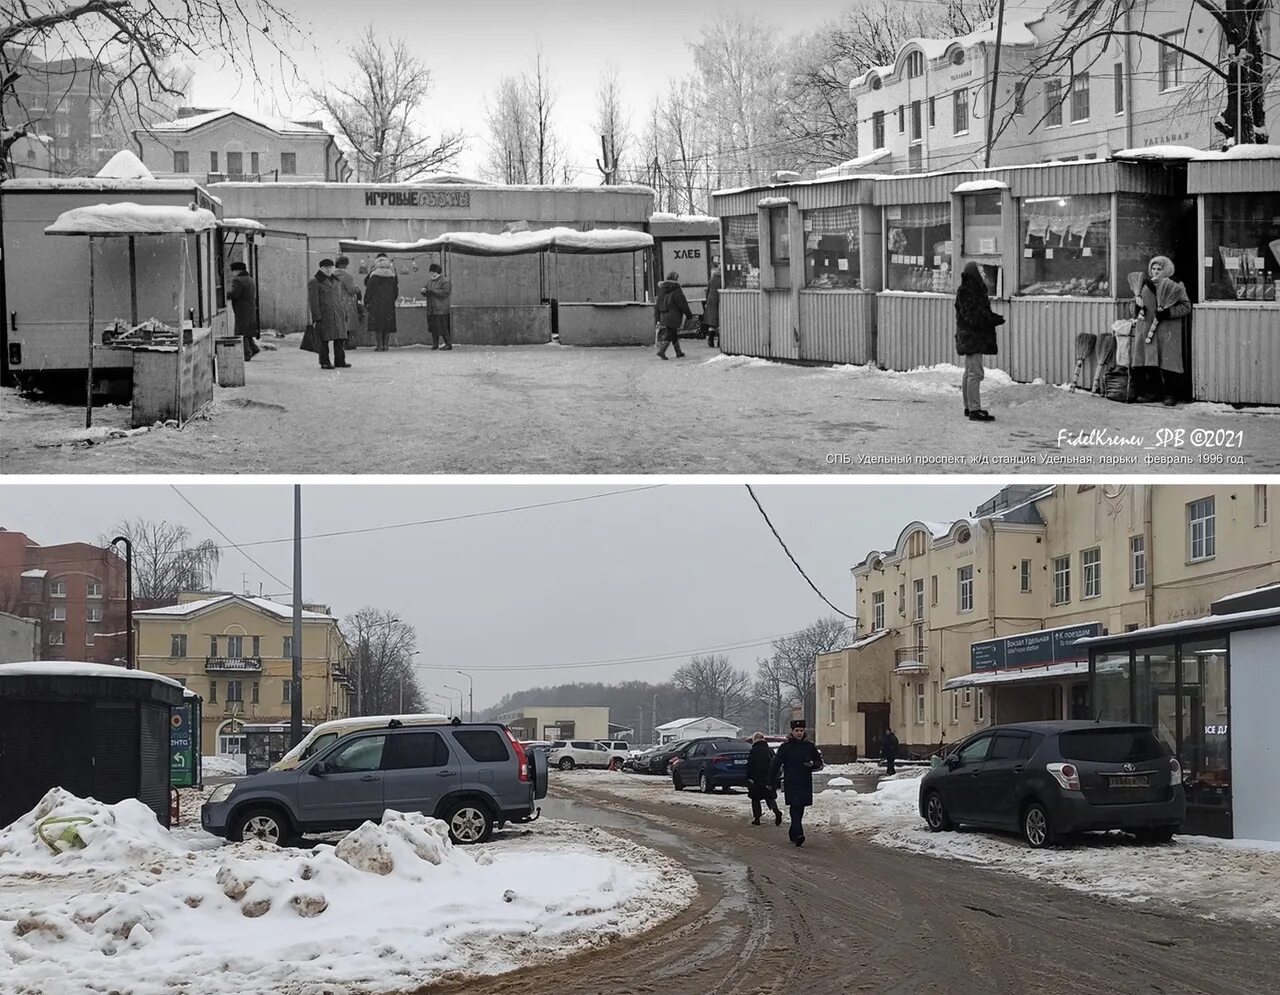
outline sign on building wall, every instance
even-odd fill
[[[681,285],[702,287],[708,284],[711,264],[709,242],[705,239],[680,239],[678,240],[662,240],[661,245],[661,276],[665,278],[670,272],[677,272]]]
[[[170,752],[171,756],[171,785],[178,787],[185,787],[195,785],[195,765],[197,761],[194,750],[194,740],[190,705],[182,705],[171,708]]]
[[[364,192],[365,207],[441,208],[446,207],[469,208],[471,203],[471,193],[467,190],[433,191],[401,190],[370,190]]]
[[[971,672],[978,673],[1068,662],[1087,661],[1088,649],[1071,645],[1077,640],[1102,634],[1102,623],[1093,622],[1022,634],[971,644]]]

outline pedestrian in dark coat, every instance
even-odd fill
[[[311,321],[317,332],[320,348],[319,357],[321,369],[345,368],[349,367],[345,357],[346,321],[341,286],[334,274],[333,260],[323,258],[316,273],[308,283],[308,302]],[[333,342],[334,362],[329,361],[329,342]]]
[[[358,337],[360,322],[359,314],[360,292],[356,286],[354,278],[348,269],[350,261],[346,255],[340,255],[336,260],[335,276],[338,280],[341,288],[345,327],[350,345],[354,348],[354,340]]]
[[[1161,399],[1166,406],[1175,406],[1178,402],[1184,370],[1183,355],[1184,317],[1193,311],[1185,286],[1174,278],[1174,268],[1171,260],[1163,255],[1150,259],[1147,275],[1142,278],[1140,293],[1134,299],[1135,316],[1139,319],[1134,332],[1131,367],[1143,369],[1146,383],[1143,400]]]
[[[992,311],[987,286],[977,262],[970,261],[964,268],[955,301],[957,323],[956,340],[957,353],[964,357],[964,376],[962,382],[965,416],[971,420],[990,421],[995,419],[980,405],[980,384],[985,375],[982,360],[983,355],[994,355],[998,352],[995,328],[1004,323],[1004,317]]]
[[[375,351],[387,351],[390,336],[396,334],[396,316],[395,305],[399,295],[398,275],[389,257],[383,252],[376,257],[373,267],[364,280],[365,292],[364,298],[367,311],[369,330],[375,336]]]
[[[231,283],[227,290],[227,298],[231,301],[235,324],[235,334],[242,337],[242,341],[245,361],[249,360],[260,351],[255,339],[260,335],[257,320],[256,291],[254,281],[248,275],[246,265],[241,262],[233,262],[230,266],[232,277]]]
[[[761,822],[763,801],[773,813],[775,818],[775,825],[781,825],[782,815],[776,803],[776,794],[771,777],[771,767],[773,759],[773,751],[765,740],[763,733],[757,732],[752,736],[752,746],[748,757],[747,768],[748,793],[751,801],[753,817],[752,824],[758,826]]]
[[[886,773],[892,776],[895,772],[895,766],[900,742],[891,728],[884,733],[881,745],[881,754],[886,763]]]
[[[720,312],[720,295],[722,287],[722,279],[719,268],[712,270],[704,304],[703,317],[703,323],[706,328],[707,344],[710,348],[716,346],[719,340]]]
[[[659,284],[655,302],[655,319],[657,323],[660,342],[658,353],[660,359],[667,360],[666,351],[669,345],[674,345],[675,354],[678,359],[684,356],[679,344],[679,330],[685,319],[692,318],[692,312],[682,288],[679,283],[679,274],[674,271],[668,273],[666,279]]]
[[[778,748],[771,763],[770,780],[775,786],[782,778],[785,800],[789,808],[791,820],[788,838],[798,847],[803,845],[805,838],[802,821],[805,808],[813,804],[812,773],[823,768],[823,760],[816,746],[806,739],[806,724],[804,719],[792,719],[790,737]]]
[[[452,350],[451,327],[451,281],[443,275],[441,266],[433,262],[429,267],[429,275],[427,283],[422,289],[422,293],[427,299],[428,325],[432,340],[432,349]],[[442,339],[444,344],[440,345]]]

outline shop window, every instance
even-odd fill
[[[1082,196],[1025,198],[1018,202],[1022,247],[1019,274],[1019,295],[1038,296],[1107,297],[1111,295],[1109,258],[1111,233],[1111,203],[1108,195],[1086,195]]]
[[[1031,593],[1031,560],[1027,559],[1022,559],[1020,563],[1020,593]]]
[[[1146,583],[1146,566],[1145,535],[1136,535],[1130,537],[1129,543],[1130,577],[1130,589],[1135,589],[1144,587]]]
[[[885,627],[885,594],[882,590],[872,593],[872,631],[883,631]]]
[[[1280,279],[1280,193],[1264,191],[1245,194],[1212,195],[1205,197],[1205,217],[1212,267],[1207,275],[1206,294],[1208,300],[1245,301],[1277,301],[1277,283]]]
[[[1091,700],[1092,717],[1108,721],[1133,721],[1130,711],[1130,665],[1129,654],[1127,650],[1114,654],[1100,654],[1096,659]]]
[[[189,160],[189,151],[175,151],[173,154],[173,171],[176,173],[187,173],[190,171]]]
[[[953,95],[953,131],[955,135],[967,134],[969,130],[969,94],[967,88],[960,88]]]
[[[770,256],[774,271],[773,288],[786,288],[790,286],[790,270],[791,248],[789,218],[790,210],[789,205],[768,208]]]
[[[1096,547],[1092,549],[1082,551],[1081,556],[1082,580],[1082,588],[1081,597],[1085,599],[1101,597],[1102,591],[1102,569],[1100,549]]]
[[[1160,198],[1130,193],[1121,193],[1117,199],[1117,263],[1115,270],[1119,278],[1116,297],[1131,297],[1127,280],[1129,273],[1146,274],[1151,257],[1159,255],[1169,256],[1177,243],[1176,232],[1181,220],[1194,212],[1194,201],[1175,198]],[[1179,274],[1178,278],[1189,284],[1193,284],[1192,274]]]
[[[873,142],[874,149],[883,149],[887,147],[886,141],[884,111],[877,111],[872,114]]]
[[[977,194],[966,194],[961,197],[962,215],[962,254],[966,257],[999,255],[1001,248],[1000,240],[1002,221],[1002,194],[997,191]]]
[[[727,289],[758,289],[760,285],[759,256],[759,236],[757,215],[734,216],[723,219],[724,237],[723,253],[724,257],[723,285]]]
[[[1216,526],[1215,499],[1210,497],[1187,504],[1188,528],[1188,560],[1194,562],[1213,558],[1216,553]]]
[[[1177,88],[1182,84],[1182,53],[1181,48],[1183,37],[1183,33],[1179,31],[1161,35],[1163,42],[1160,47],[1159,60],[1159,87],[1162,92]]]
[[[296,153],[290,152],[282,152],[280,160],[280,171],[282,175],[297,175],[297,158]]]
[[[968,612],[973,610],[974,603],[973,596],[973,575],[974,569],[971,564],[958,569],[958,589],[959,593],[958,608],[959,612]]]
[[[887,289],[897,291],[951,293],[951,210],[949,204],[912,204],[886,207],[886,221],[888,258]]]
[[[1227,655],[1225,639],[1181,645],[1181,678],[1182,736],[1177,751],[1183,770],[1184,786],[1188,806],[1225,812],[1230,811],[1229,721],[1227,703]]]
[[[187,655],[187,636],[184,634],[171,634],[171,647],[170,658],[185,658]]]
[[[860,289],[860,233],[858,207],[848,206],[803,212],[802,221],[805,237],[805,287],[817,289]]]
[[[1083,74],[1073,77],[1071,91],[1071,119],[1073,123],[1086,122],[1090,116],[1090,80],[1088,74]]]
[[[1071,599],[1070,572],[1070,556],[1054,557],[1053,564],[1053,578],[1054,590],[1053,605],[1059,605],[1069,603]]]
[[[1045,123],[1047,127],[1060,127],[1063,122],[1062,106],[1063,102],[1063,89],[1062,80],[1048,80],[1045,85],[1046,107]]]
[[[1125,109],[1125,68],[1123,63],[1116,63],[1113,68],[1113,106],[1115,114],[1122,114]]]

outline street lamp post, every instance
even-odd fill
[[[132,570],[132,542],[127,536],[120,535],[110,541],[111,547],[123,543],[125,551],[126,571],[126,669],[134,669],[135,650],[134,645],[133,613]]]
[[[456,692],[459,696],[459,708],[458,712],[460,716],[463,709],[463,691],[450,685],[442,684],[441,686],[450,691]],[[450,698],[450,706],[452,705],[452,701]]]
[[[457,669],[457,673],[468,678],[469,685],[468,692],[468,721],[474,722],[474,684],[472,675]]]

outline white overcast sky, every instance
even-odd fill
[[[392,611],[417,629],[422,666],[422,684],[429,693],[467,684],[451,670],[474,668],[476,708],[490,705],[510,690],[577,680],[661,680],[694,651],[731,644],[762,643],[728,653],[737,666],[751,669],[771,640],[832,612],[812,593],[774,539],[742,485],[581,484],[303,484],[303,535],[452,517],[647,486],[651,489],[532,510],[304,542],[304,598],[327,604],[342,618],[368,604]],[[851,568],[873,548],[890,548],[907,523],[962,518],[999,489],[990,484],[771,484],[755,489],[783,538],[819,588],[841,609],[854,614]],[[68,483],[49,485],[10,481],[0,488],[0,525],[44,543],[94,541],[122,519],[140,516],[185,524],[197,539],[223,540],[167,485]],[[292,536],[292,485],[179,483],[182,494],[238,544]],[[284,542],[247,549],[278,582],[234,549],[225,550],[218,583],[224,589],[290,597],[292,544]],[[536,669],[571,663],[669,655],[670,659],[608,667]],[[497,665],[522,669],[482,672]]]
[[[644,112],[669,79],[693,72],[694,66],[688,43],[698,37],[701,28],[729,8],[716,0],[472,0],[367,0],[358,4],[345,0],[278,0],[283,8],[293,12],[305,33],[295,61],[308,83],[346,80],[350,64],[343,51],[370,24],[383,39],[399,38],[434,71],[434,85],[421,119],[434,134],[443,128],[464,128],[472,134],[471,150],[460,163],[459,172],[473,176],[481,160],[485,139],[485,106],[503,75],[516,75],[530,67],[540,44],[558,94],[555,119],[585,182],[596,183],[599,136],[591,128],[599,79],[607,64],[615,64],[631,113],[633,132],[640,133]],[[312,109],[294,84],[290,94],[274,86],[279,106],[272,108],[271,93],[256,89],[251,79],[234,86],[222,66],[199,66],[189,100],[195,106],[270,111],[289,117],[309,116]],[[751,0],[732,0],[732,9],[790,31],[815,29],[854,3],[850,0],[806,0],[793,4]]]

